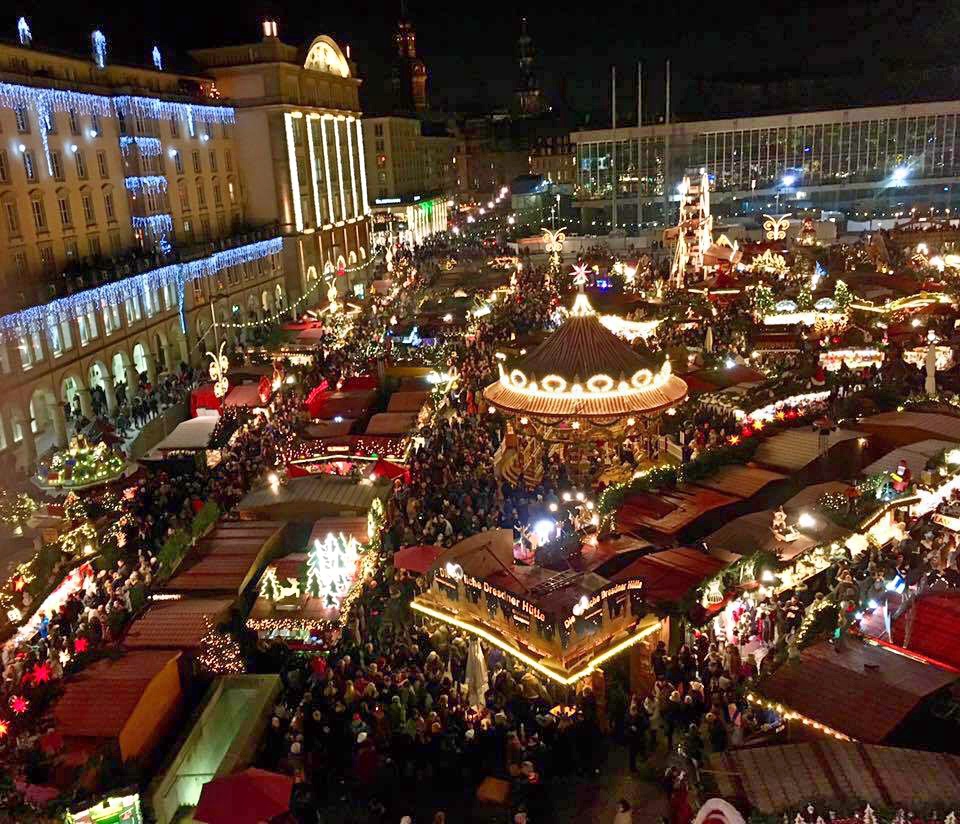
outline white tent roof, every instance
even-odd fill
[[[210,415],[195,418],[181,423],[165,438],[154,448],[153,453],[159,453],[174,450],[199,450],[206,449],[211,435],[219,419],[218,415]]]

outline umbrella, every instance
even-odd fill
[[[466,670],[467,688],[467,697],[471,707],[484,707],[489,682],[486,662],[478,638],[473,636],[469,646]]]
[[[288,811],[293,782],[293,777],[254,768],[249,768],[244,771],[210,781],[203,786],[198,804],[191,817],[196,821],[211,824],[259,824],[279,816]]]

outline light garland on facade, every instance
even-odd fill
[[[0,107],[15,109],[31,107],[36,113],[48,171],[53,176],[48,137],[52,129],[52,113],[63,112],[119,118],[127,111],[140,117],[157,120],[186,119],[192,137],[194,118],[209,123],[235,123],[235,110],[231,107],[195,105],[127,95],[115,97],[6,83],[0,83]],[[159,155],[161,148],[158,138],[150,138],[125,136],[120,139],[122,149],[134,142],[144,155]],[[103,59],[105,63],[106,42],[103,38]]]
[[[45,329],[51,323],[73,320],[104,307],[122,304],[127,299],[141,294],[148,289],[160,289],[171,284],[177,287],[182,297],[183,287],[186,283],[211,277],[225,269],[268,257],[282,250],[283,239],[279,237],[217,252],[205,258],[183,263],[173,264],[119,281],[88,290],[38,306],[0,317],[0,338],[15,343],[20,335]]]
[[[145,157],[159,156],[162,151],[162,145],[160,139],[152,137],[134,136],[125,135],[120,137],[119,141],[122,154],[127,157],[131,146],[136,146],[141,155]]]
[[[663,385],[669,380],[672,374],[672,367],[669,360],[665,360],[657,374],[648,369],[640,369],[631,376],[629,382],[625,380],[617,381],[609,375],[599,374],[592,376],[582,383],[570,383],[561,376],[552,374],[544,377],[539,381],[530,378],[519,369],[513,369],[508,373],[499,362],[500,384],[506,388],[530,397],[553,398],[577,398],[587,395],[593,398],[624,397],[646,393]]]
[[[125,185],[128,190],[133,191],[142,191],[153,194],[158,194],[167,192],[168,188],[168,183],[166,177],[162,176],[148,175],[150,176],[130,177],[125,178]]]
[[[146,230],[152,235],[157,236],[170,233],[173,229],[173,222],[170,214],[165,213],[145,217],[137,216],[132,216],[132,225],[135,230]]]
[[[233,107],[174,102],[156,98],[135,96],[119,96],[111,99],[118,112],[129,112],[146,119],[160,120],[183,119],[189,124],[196,121],[207,123],[230,124],[235,123],[235,111]],[[191,129],[191,135],[195,134]]]

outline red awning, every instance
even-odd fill
[[[406,483],[409,479],[409,473],[406,467],[387,461],[381,458],[377,460],[370,472],[378,478],[385,478],[392,480],[403,477]]]
[[[200,409],[208,409],[215,410],[219,412],[222,408],[222,403],[220,399],[216,397],[213,383],[203,384],[191,392],[191,417],[197,417]]]
[[[346,379],[340,389],[340,391],[346,392],[364,390],[377,389],[379,384],[376,376],[372,375],[362,375]]]
[[[293,777],[254,768],[248,768],[242,772],[212,780],[203,786],[198,804],[191,816],[194,820],[208,824],[257,824],[268,821],[288,811],[293,782]]]
[[[403,547],[394,554],[394,568],[400,570],[405,570],[419,574],[424,574],[429,570],[443,551],[442,547],[427,545]]]

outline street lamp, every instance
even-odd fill
[[[790,174],[784,175],[781,181],[782,188],[788,189],[794,185],[797,179],[796,175]],[[781,191],[781,187],[778,187],[775,196],[777,214],[779,214],[779,202]]]

